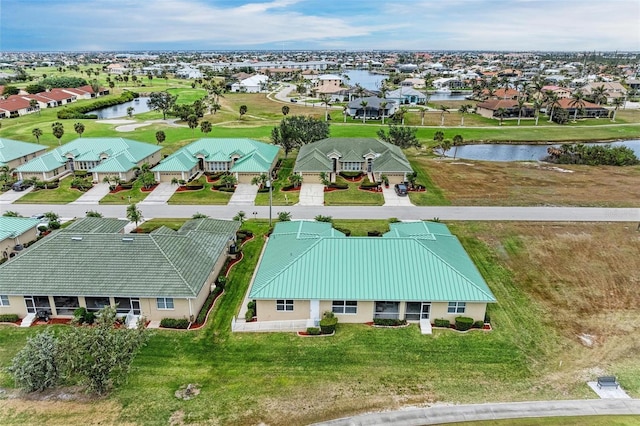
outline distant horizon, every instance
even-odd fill
[[[122,2],[107,0],[2,0],[0,7],[0,52],[107,52],[184,51],[434,51],[525,52],[640,52],[640,0],[609,0],[605,2],[574,0],[418,0],[407,3],[385,0],[356,1],[352,0],[129,0]]]

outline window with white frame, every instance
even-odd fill
[[[448,313],[456,314],[461,313],[459,314],[465,313],[466,306],[466,302],[449,302],[448,305]]]
[[[294,305],[294,301],[289,299],[278,299],[280,300],[276,300],[276,307],[277,311],[293,311]]]
[[[361,171],[362,169],[362,163],[358,162],[342,162],[341,167],[342,165],[342,170],[347,171]]]
[[[338,301],[332,301],[332,312],[338,314],[357,314],[357,301],[348,301],[340,300]]]
[[[157,298],[157,308],[161,310],[167,310],[174,309],[174,302],[173,298]]]
[[[10,305],[8,295],[0,295],[0,307],[5,307]]]

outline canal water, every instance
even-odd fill
[[[470,160],[493,161],[536,161],[543,160],[547,155],[547,149],[552,146],[560,148],[561,144],[535,145],[491,144],[479,144],[477,145],[466,145],[457,147],[456,158]],[[632,149],[640,159],[640,140],[625,140],[627,141],[605,142],[600,142],[603,144],[609,143],[613,146],[626,146]],[[452,157],[454,153],[455,147],[447,152],[447,156]],[[596,143],[587,143],[587,145],[592,145]]]
[[[127,110],[130,106],[134,108],[133,115],[150,111],[150,109],[147,105],[147,101],[151,98],[147,97],[139,97],[132,101],[121,104],[103,108],[86,113],[89,114],[96,114],[99,119],[110,119],[128,117]]]

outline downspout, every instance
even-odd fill
[[[189,307],[189,315],[190,323],[188,328],[190,328],[190,327],[193,322],[192,300],[191,298],[187,298]]]

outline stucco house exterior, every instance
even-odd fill
[[[369,96],[371,97],[354,98],[347,104],[347,114],[354,119],[362,119],[363,115],[366,115],[366,119],[381,119],[383,116],[388,118],[396,112],[397,106],[397,102],[375,96]],[[366,106],[361,105],[366,101]]]
[[[269,77],[261,74],[257,74],[242,80],[231,85],[231,92],[258,93],[265,90]]]
[[[408,105],[425,104],[427,101],[427,96],[423,93],[417,90],[412,87],[403,87],[387,93],[386,98],[387,100],[391,100],[401,105]]]
[[[46,152],[47,146],[8,139],[0,138],[0,167],[5,166],[9,167],[9,169],[13,169]]]
[[[106,176],[117,176],[123,181],[130,180],[135,177],[136,169],[146,163],[154,165],[160,161],[160,147],[150,144],[122,138],[79,138],[64,145],[54,149],[16,168],[20,179],[28,179],[34,177],[40,180],[47,181],[77,170],[87,171],[91,174],[94,182],[101,182]]]
[[[390,223],[390,230],[381,237],[346,237],[329,223],[310,221],[278,222],[265,247],[250,288],[249,299],[256,301],[257,322],[307,320],[307,324],[317,324],[324,312],[332,311],[342,323],[365,323],[377,318],[404,319],[411,321],[446,319],[452,321],[458,316],[472,317],[476,322],[484,320],[487,304],[497,302],[482,276],[458,240],[443,223],[421,222]]]
[[[277,162],[279,149],[277,146],[263,143],[248,139],[204,138],[190,144],[164,159],[151,170],[158,182],[171,182],[174,178],[178,180],[188,180],[200,172],[228,172],[234,174],[239,183],[251,183],[252,178],[263,174],[270,176]]]
[[[326,173],[330,181],[334,182],[336,177],[341,171],[371,173],[376,181],[381,181],[381,175],[386,175],[390,183],[394,184],[406,181],[408,174],[414,172],[409,162],[400,148],[394,145],[372,138],[327,138],[301,147],[297,156],[293,172],[302,175],[305,183],[321,183],[320,173]]]
[[[24,248],[24,244],[29,243],[36,240],[38,234],[37,227],[41,223],[39,219],[16,217],[8,217],[0,216],[0,259],[7,259],[13,257],[21,252]]]
[[[235,241],[235,234],[241,224],[236,221],[209,219],[188,220],[177,232],[163,226],[150,234],[123,234],[122,230],[128,221],[104,218],[82,218],[65,229],[54,232],[0,266],[0,314],[14,314],[31,321],[37,312],[44,311],[54,318],[70,318],[77,307],[84,307],[91,311],[96,311],[107,305],[116,306],[119,314],[158,320],[165,318],[185,318],[193,320],[204,303],[228,257],[230,244]]]

